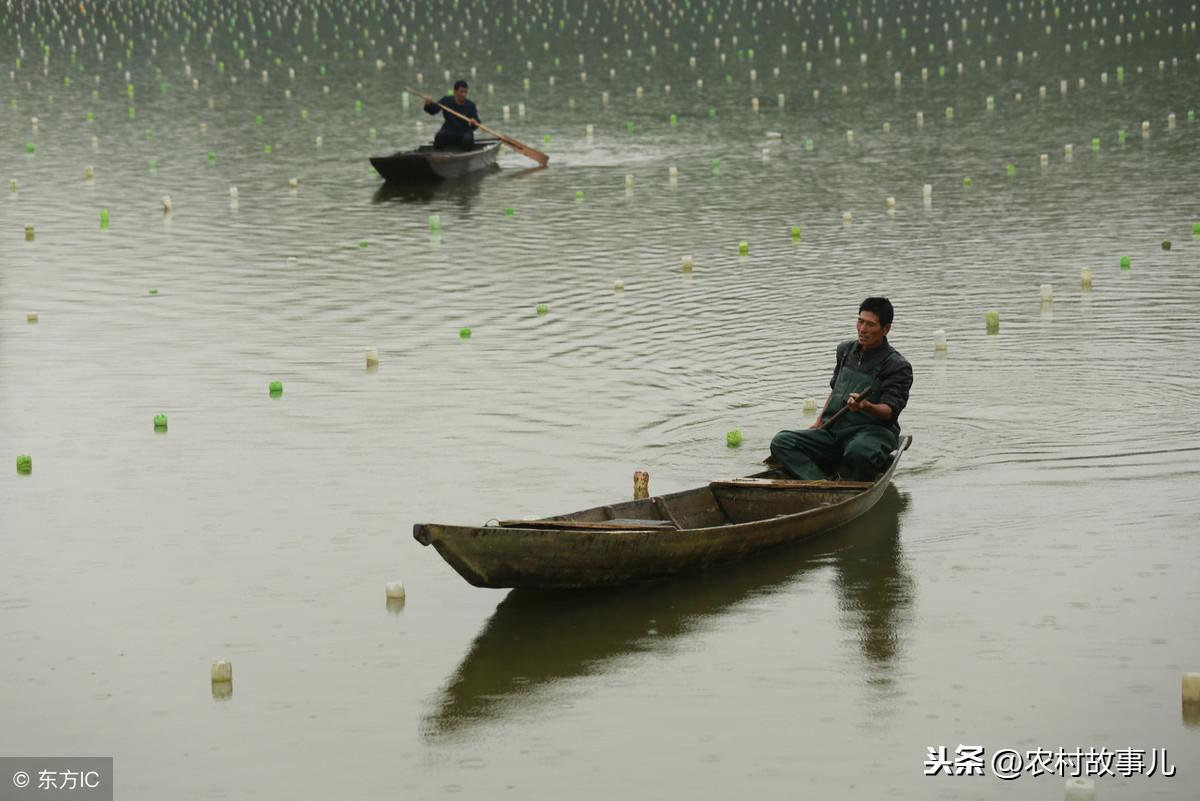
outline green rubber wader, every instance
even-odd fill
[[[771,442],[772,457],[800,480],[823,480],[836,473],[846,480],[873,481],[891,462],[890,454],[898,447],[899,427],[894,423],[886,423],[864,412],[848,412],[828,428],[778,432]],[[875,392],[879,387],[874,375],[862,372],[843,362],[826,408],[825,417],[831,416],[845,405],[851,393],[862,393],[870,386]]]

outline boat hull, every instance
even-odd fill
[[[733,562],[763,550],[825,534],[856,519],[873,507],[885,491],[909,438],[905,436],[889,469],[874,482],[847,482],[733,481],[641,501],[634,501],[525,524],[513,520],[498,526],[477,527],[434,524],[414,525],[414,537],[423,544],[432,546],[469,583],[482,587],[574,588],[616,585],[652,580]],[[670,526],[673,518],[681,523],[677,528],[654,528],[655,520]]]
[[[410,183],[432,183],[461,177],[478,171],[494,168],[500,145],[499,141],[476,142],[475,148],[469,151],[435,149],[431,146],[423,146],[413,151],[402,151],[389,156],[371,157],[369,162],[386,182],[395,184]]]

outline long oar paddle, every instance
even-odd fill
[[[518,152],[537,162],[544,167],[548,165],[549,156],[545,153],[535,149],[511,137],[506,136],[442,104],[435,101],[436,105],[444,111],[480,128],[498,139],[502,142]],[[404,91],[424,99],[425,95],[405,86]]]
[[[822,429],[826,428],[838,420],[850,410],[849,402],[831,417],[823,421],[820,427]],[[870,385],[863,390],[856,393],[858,400],[862,400],[872,391],[873,387]]]

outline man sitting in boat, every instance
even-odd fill
[[[891,301],[882,297],[869,297],[860,304],[857,322],[857,339],[843,342],[836,349],[836,365],[830,382],[832,391],[816,421],[806,430],[780,432],[773,438],[770,448],[773,460],[801,480],[822,480],[837,472],[845,480],[872,481],[889,466],[891,453],[898,447],[899,430],[898,417],[907,404],[913,377],[912,365],[886,341],[895,314]],[[844,407],[846,411],[826,426],[825,421]]]
[[[435,102],[431,96],[424,96],[425,103],[424,108],[425,112],[432,115],[442,112],[444,119],[442,126],[434,138],[434,147],[441,149],[454,149],[471,150],[474,145],[474,129],[479,123],[478,112],[475,104],[467,98],[469,90],[468,83],[461,79],[455,82],[453,95],[448,95]],[[471,119],[471,124],[439,107],[443,106]]]

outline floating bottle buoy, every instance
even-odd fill
[[[84,180],[90,180],[94,179],[95,174],[93,165],[86,165],[84,171]]]
[[[297,190],[299,186],[299,179],[295,177],[288,179],[288,185],[291,190]]]
[[[803,405],[803,411],[807,414],[811,414],[817,412],[817,403],[816,399],[812,397],[804,398]]]
[[[239,197],[239,193],[237,188],[236,186],[230,187],[228,193],[231,200],[235,200]]]
[[[896,201],[894,196],[889,196],[885,198],[885,209],[890,210],[894,210],[896,207]]]
[[[733,429],[735,430],[728,431],[726,435],[726,441],[727,447],[739,447],[742,443],[742,432],[738,429]]]
[[[1185,673],[1182,677],[1182,699],[1185,704],[1200,704],[1200,673]]]
[[[1128,256],[1122,256],[1120,260],[1120,266],[1121,270],[1130,270],[1131,266],[1131,258]]]
[[[946,332],[942,329],[938,329],[933,332],[935,354],[936,353],[943,353],[948,350]]]
[[[403,582],[398,581],[386,583],[385,588],[386,599],[390,601],[403,600],[407,597]]]
[[[539,317],[548,314],[549,309],[548,304],[543,302],[536,305],[536,313]]]
[[[694,261],[692,255],[686,255],[681,257],[681,271],[684,273],[692,273],[694,266]]]
[[[171,197],[168,195],[164,195],[161,199],[162,206],[164,214],[169,214],[173,212],[173,203]]]
[[[211,681],[214,683],[232,683],[232,666],[230,661],[226,660],[218,660],[212,664],[211,671]]]
[[[459,337],[464,340],[469,339],[472,335],[472,329],[468,327],[462,327],[459,331]]]
[[[99,214],[99,224],[101,229],[108,229],[109,225],[109,213],[107,209],[102,209]]]
[[[25,454],[16,456],[16,469],[18,474],[30,474],[32,470],[32,460],[30,455],[23,455]]]
[[[431,214],[428,218],[428,226],[430,231],[440,231],[442,226],[441,224],[440,215],[436,214]]]
[[[1169,251],[1172,247],[1172,243],[1170,239],[1164,239],[1161,246],[1164,251]]]
[[[848,211],[843,212],[842,219],[843,225],[848,225],[852,223],[853,219],[852,213]]]
[[[635,176],[632,174],[626,174],[624,184],[627,189],[633,189],[635,186]]]
[[[39,316],[38,312],[34,311],[28,311],[26,317],[27,323],[31,324],[35,324],[39,321]]]
[[[1092,273],[1090,269],[1086,268],[1082,268],[1080,272],[1080,284],[1082,289],[1089,290],[1092,288]]]
[[[613,291],[623,291],[625,288],[624,281],[618,279],[613,282]]]
[[[1072,777],[1066,780],[1064,801],[1095,801],[1096,797],[1094,782],[1092,778]]]
[[[269,395],[273,397],[277,397],[281,395],[283,391],[283,385],[281,381],[276,380],[269,383]]]
[[[986,325],[987,333],[994,334],[999,332],[1000,320],[1000,316],[999,312],[995,310],[991,310],[986,313]]]
[[[154,431],[166,431],[168,427],[168,419],[166,414],[159,414],[154,417],[153,421]]]
[[[369,347],[365,349],[365,360],[367,368],[370,369],[374,367],[378,367],[379,361],[379,355],[378,350],[374,347]]]
[[[35,226],[32,224],[25,224],[24,229],[24,237],[26,241],[31,242],[35,240]]]
[[[802,237],[802,231],[800,226],[792,226],[790,229],[790,236],[793,241],[800,241]]]
[[[746,241],[740,241],[738,245],[738,251],[740,255],[748,255],[749,251],[749,243]]]
[[[1039,288],[1041,303],[1044,304],[1050,304],[1053,300],[1052,284],[1041,284]]]

